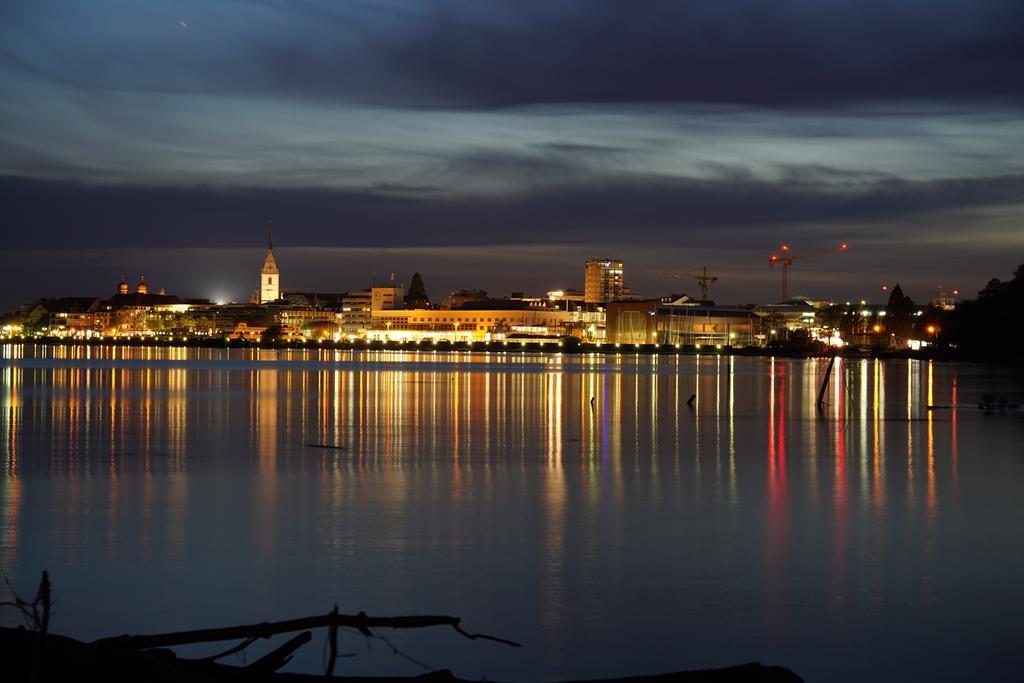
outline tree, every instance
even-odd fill
[[[405,297],[406,308],[412,309],[429,308],[430,304],[428,295],[426,290],[420,273],[416,272],[413,276],[407,295]]]
[[[261,344],[273,345],[275,343],[280,340],[283,334],[283,329],[281,325],[277,324],[273,324],[264,329],[261,335]]]
[[[912,299],[904,294],[899,283],[896,283],[891,293],[886,308],[886,327],[889,332],[899,337],[906,338],[910,337],[913,330],[915,305]]]
[[[976,299],[964,301],[955,312],[947,316],[940,330],[940,339],[970,353],[983,353],[987,356],[1000,355],[1019,355],[1024,337],[1024,318],[1019,314],[1024,308],[1024,263],[1014,271],[1012,280],[1004,282],[996,278],[991,279],[979,293]]]

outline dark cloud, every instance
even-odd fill
[[[726,102],[779,106],[918,99],[951,101],[984,98],[1021,100],[1020,74],[1024,68],[1024,5],[1016,0],[980,0],[916,2],[790,0],[784,3],[759,0],[648,0],[639,4],[612,0],[518,0],[514,3],[483,0],[413,0],[387,3],[294,2],[290,3],[150,3],[112,8],[100,2],[56,7],[48,3],[9,4],[4,17],[10,39],[0,57],[10,68],[87,88],[203,93],[265,93],[413,106],[498,107],[542,103]],[[192,17],[187,31],[176,23],[181,16]]]
[[[9,227],[6,242],[9,248],[38,248],[52,242],[76,246],[227,246],[258,242],[272,222],[285,244],[317,246],[430,246],[464,244],[515,244],[540,242],[618,244],[647,240],[654,244],[669,237],[698,246],[733,239],[774,243],[778,234],[822,233],[853,240],[844,231],[855,225],[859,236],[878,234],[898,219],[909,223],[902,236],[910,234],[909,222],[931,219],[948,231],[970,211],[1024,205],[1024,175],[915,181],[891,177],[849,176],[813,168],[803,175],[790,168],[775,181],[739,176],[696,178],[618,175],[540,182],[509,194],[460,196],[440,195],[418,187],[357,190],[269,190],[91,185],[78,182],[38,181],[8,177],[0,179],[0,220]],[[515,170],[530,175],[536,168],[528,164]]]
[[[67,283],[86,271],[105,288],[114,254],[259,246],[271,222],[283,246],[481,250],[446,263],[482,277],[515,263],[515,248],[537,244],[579,249],[571,259],[610,248],[657,273],[666,244],[714,255],[748,248],[761,269],[763,252],[785,238],[818,244],[844,238],[878,246],[909,267],[930,239],[929,263],[961,261],[964,233],[988,231],[978,263],[994,253],[1019,251],[1024,184],[1019,130],[1024,66],[1024,4],[1017,0],[912,1],[826,0],[561,0],[387,0],[343,3],[332,0],[109,3],[57,0],[0,4],[0,210],[6,253],[37,254],[15,284],[8,268],[2,291],[29,291],[51,245],[103,253],[88,264],[66,256]],[[873,262],[862,261],[857,272],[830,275],[858,285]],[[176,263],[154,258],[153,271],[171,282]],[[245,273],[253,253],[234,261],[234,275]],[[202,265],[179,265],[194,275],[214,266]],[[344,266],[365,270],[358,254]],[[507,261],[487,260],[500,247]],[[419,269],[415,253],[402,262]]]

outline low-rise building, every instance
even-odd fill
[[[368,333],[369,337],[377,339],[445,339],[455,341],[483,341],[513,337],[517,335],[544,336],[558,337],[566,334],[572,313],[563,310],[531,305],[525,302],[509,300],[493,300],[481,302],[472,302],[459,309],[373,310],[372,315],[372,328]]]
[[[75,334],[81,332],[102,330],[96,315],[101,305],[101,299],[94,297],[64,297],[38,300],[23,308],[22,326],[26,329],[52,334]]]
[[[610,343],[639,344],[724,345],[753,345],[758,343],[761,332],[761,318],[749,308],[718,306],[710,306],[667,303],[660,300],[648,300],[640,302],[612,302],[606,305],[606,341]]]

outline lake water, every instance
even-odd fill
[[[503,354],[26,347],[10,345],[0,355],[0,568],[24,594],[33,594],[42,568],[51,570],[56,602],[53,630],[84,639],[281,619],[327,612],[336,601],[342,612],[459,614],[467,628],[523,641],[523,649],[464,639],[445,629],[387,634],[406,654],[469,678],[531,681],[635,674],[761,661],[789,666],[809,681],[1006,680],[1017,677],[1024,619],[1024,414],[986,415],[971,407],[986,393],[1024,400],[1021,376],[983,365],[863,360],[837,363],[823,416],[812,406],[827,363],[794,359]],[[338,673],[418,674],[423,671],[377,642],[346,634]],[[322,672],[324,632],[317,632],[289,669]],[[928,404],[962,405],[956,410],[927,411]],[[14,613],[0,611],[0,623],[14,625]]]

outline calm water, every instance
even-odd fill
[[[1019,670],[1019,645],[1024,634],[1024,415],[986,416],[971,408],[927,412],[927,404],[972,404],[985,392],[1024,400],[1021,378],[981,366],[904,361],[839,363],[824,419],[812,407],[825,364],[817,361],[704,357],[577,358],[519,354],[240,352],[162,349],[37,349],[7,346],[0,355],[0,569],[31,594],[44,567],[52,572],[57,602],[54,630],[83,638],[252,622],[340,610],[381,614],[446,613],[464,616],[466,627],[523,641],[523,650],[463,640],[446,630],[393,634],[392,641],[417,658],[470,678],[521,680],[608,676],[761,661],[788,665],[810,681],[1008,679]],[[392,656],[385,645],[352,635],[342,641],[341,672],[418,674],[420,668]],[[296,658],[292,669],[321,671],[323,633]],[[344,451],[309,448],[308,443],[343,445]]]

